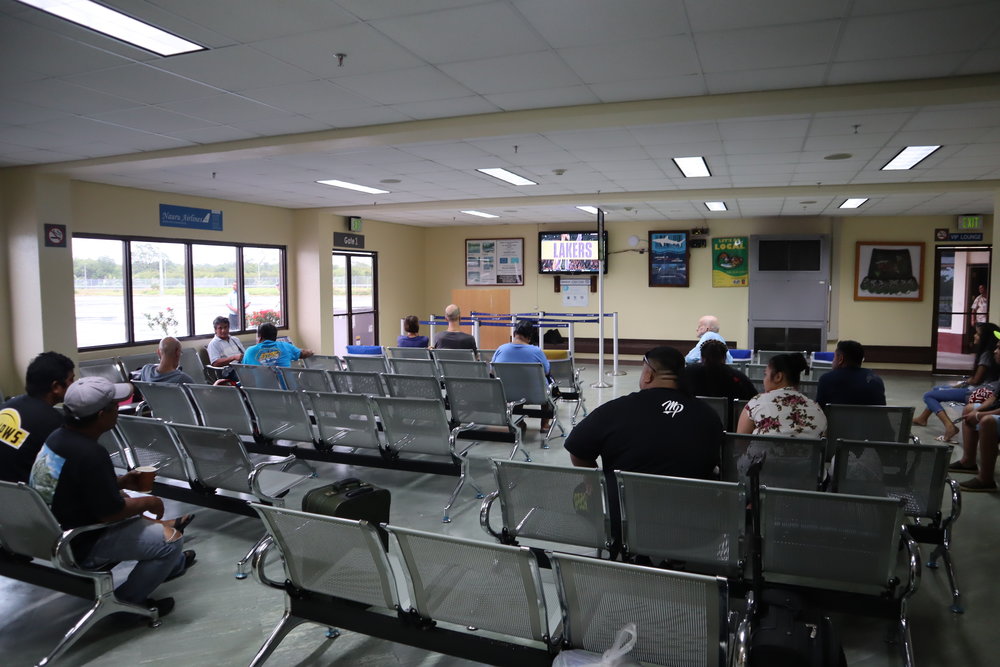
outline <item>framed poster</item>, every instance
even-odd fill
[[[689,287],[689,255],[688,232],[649,231],[649,287]]]
[[[523,238],[512,238],[510,239],[466,239],[465,268],[466,286],[524,285]]]
[[[860,242],[856,243],[855,289],[854,300],[911,301],[922,301],[924,242],[902,243],[878,242]]]
[[[724,237],[712,239],[712,287],[748,287],[748,264],[747,259],[748,237]]]

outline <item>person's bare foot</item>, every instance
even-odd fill
[[[919,418],[914,418],[911,423],[917,426],[926,427],[928,422],[919,420]]]

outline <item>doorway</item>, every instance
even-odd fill
[[[373,252],[334,251],[332,255],[334,355],[341,356],[347,354],[347,345],[376,345],[378,340],[378,323],[377,254]]]
[[[986,311],[978,312],[978,306],[985,302],[987,307],[991,289],[989,282],[990,272],[991,246],[935,246],[935,268],[934,317],[932,343],[934,353],[933,372],[944,374],[968,374],[974,369],[975,353],[972,342],[976,323],[988,321]],[[977,299],[982,293],[983,299]]]

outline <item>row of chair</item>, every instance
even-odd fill
[[[285,613],[251,663],[251,667],[263,664],[290,630],[305,621],[334,626],[483,663],[515,666],[548,665],[560,649],[580,649],[598,653],[610,646],[618,629],[629,620],[640,628],[630,656],[647,664],[720,666],[728,664],[737,615],[729,612],[727,581],[723,578],[675,572],[552,552],[557,595],[546,594],[535,557],[525,548],[447,536],[388,525],[400,558],[399,573],[387,556],[374,527],[369,524],[256,505],[271,537],[259,547],[253,558],[253,572],[260,583],[285,593]],[[278,550],[284,565],[283,578],[270,578],[264,568],[270,551]],[[324,558],[315,558],[315,545],[323,545]],[[397,588],[397,580],[406,580],[406,593]],[[331,626],[328,638],[340,633]]]
[[[953,593],[953,611],[961,611],[949,550],[951,531],[960,512],[960,497],[954,483],[947,478],[949,447],[849,441],[840,442],[832,493],[765,486],[762,495],[763,572],[767,582],[838,593],[813,596],[840,609],[891,617],[898,625],[908,666],[913,663],[906,618],[906,601],[915,591],[919,581],[919,561],[914,542],[929,542],[935,546],[928,565],[934,567],[939,556],[944,559]],[[744,483],[694,480],[616,471],[614,477],[621,515],[612,520],[605,475],[602,471],[506,461],[493,461],[498,490],[486,498],[481,509],[482,529],[502,544],[519,544],[521,540],[538,540],[548,548],[554,543],[597,550],[613,556],[620,548],[626,559],[643,559],[704,574],[727,577],[736,591],[749,585],[747,500]],[[896,559],[901,534],[910,549],[906,576],[899,576]],[[950,487],[953,503],[949,517],[942,517],[942,494]],[[491,511],[499,500],[501,525],[495,528]],[[763,471],[774,462],[769,453]]]

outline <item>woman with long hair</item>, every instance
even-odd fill
[[[935,439],[939,441],[958,444],[955,438],[959,431],[948,417],[941,403],[947,401],[965,403],[972,391],[983,384],[997,380],[1000,375],[1000,366],[993,357],[993,353],[998,343],[997,333],[1000,329],[997,325],[988,322],[977,325],[973,342],[975,346],[975,368],[972,376],[954,384],[934,387],[922,396],[926,407],[923,412],[912,420],[913,425],[927,426],[929,417],[933,414],[944,424],[944,433]]]
[[[763,381],[765,392],[752,398],[741,413],[737,428],[738,433],[764,434],[821,438],[825,436],[827,424],[825,415],[820,405],[797,390],[801,373],[808,370],[808,365],[802,353],[778,354],[770,360],[765,371]]]

